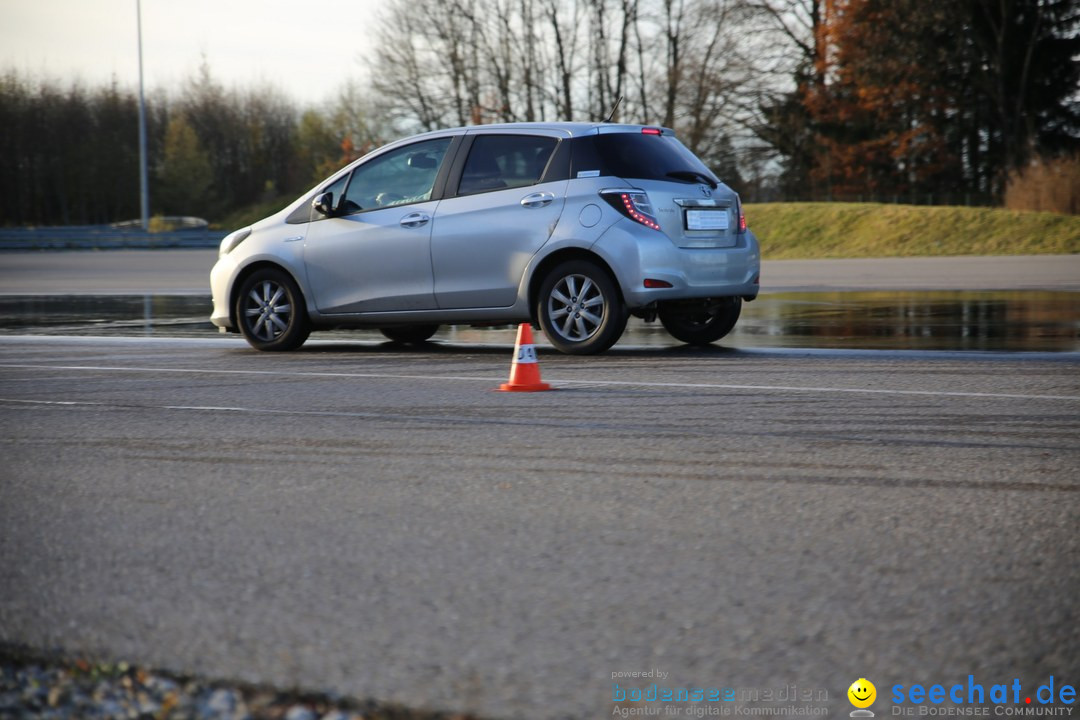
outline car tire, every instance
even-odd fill
[[[260,351],[288,351],[298,349],[310,335],[311,327],[303,295],[293,278],[283,270],[272,268],[264,268],[253,273],[244,280],[236,297],[235,306],[235,316],[241,333],[251,346]]]
[[[676,339],[691,345],[705,345],[715,342],[728,334],[734,327],[741,313],[742,299],[737,297],[711,298],[696,301],[680,302],[660,306],[658,316],[665,329]]]
[[[403,326],[380,328],[381,333],[390,340],[396,343],[411,344],[417,344],[422,343],[430,339],[438,330],[440,326],[436,324],[431,325],[417,325]]]
[[[585,260],[571,260],[558,265],[544,277],[537,297],[536,316],[543,331],[555,348],[566,354],[596,354],[609,349],[621,336],[627,323],[628,315],[618,286],[605,270],[595,263]]]

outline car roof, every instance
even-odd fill
[[[643,128],[652,128],[659,129],[666,135],[674,135],[673,131],[663,126],[596,122],[517,122],[509,123],[474,125],[436,130],[412,136],[408,139],[447,134],[542,130],[564,133],[570,137],[576,137],[606,133],[640,133]]]

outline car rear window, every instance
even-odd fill
[[[688,182],[701,182],[700,175],[719,183],[718,179],[695,155],[673,136],[646,134],[634,132],[615,132],[583,137],[576,143],[571,173],[572,177],[606,176],[611,175],[628,179],[662,180]]]

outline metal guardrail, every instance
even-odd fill
[[[203,228],[152,233],[137,229],[120,229],[107,226],[63,226],[59,227],[18,228],[0,228],[0,251],[31,250],[72,250],[217,248],[228,232]]]

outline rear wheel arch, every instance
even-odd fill
[[[532,272],[528,294],[530,317],[533,324],[538,324],[539,319],[536,314],[536,308],[541,286],[548,275],[555,267],[567,261],[576,260],[582,260],[592,262],[604,270],[625,302],[625,296],[621,283],[609,263],[596,253],[580,248],[568,248],[556,252],[546,257],[534,268]]]
[[[559,351],[570,354],[593,354],[603,352],[616,343],[623,333],[628,317],[626,305],[618,284],[608,267],[592,258],[570,257],[546,270],[539,287],[534,313],[549,342]]]

